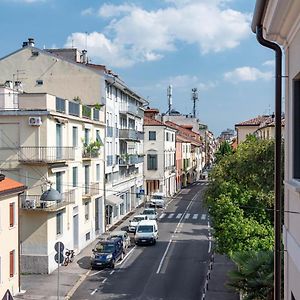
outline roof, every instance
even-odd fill
[[[164,126],[166,125],[162,122],[153,118],[151,118],[144,116],[144,125],[149,126]]]
[[[273,119],[272,116],[268,115],[262,115],[264,116],[259,116],[237,124],[234,125],[237,126],[258,126],[262,123],[270,121],[270,123]]]
[[[5,177],[4,179],[0,181],[0,196],[5,195],[23,192],[26,188],[27,187],[23,184],[19,182],[9,178]]]

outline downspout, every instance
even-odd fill
[[[282,137],[281,132],[281,122],[282,110],[281,106],[282,90],[282,52],[280,46],[263,38],[263,29],[260,23],[256,28],[256,34],[258,42],[265,47],[269,48],[275,51],[276,55],[275,68],[275,199],[274,222],[275,241],[274,242],[275,251],[274,256],[274,300],[281,300],[281,233],[281,214],[282,210],[281,199],[281,186],[282,182],[281,177],[281,141]]]

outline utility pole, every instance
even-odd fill
[[[167,90],[168,104],[168,115],[170,115],[172,107],[172,85],[169,85]]]
[[[196,118],[196,102],[198,99],[198,93],[197,88],[193,88],[192,90],[192,94],[193,108],[193,117]]]

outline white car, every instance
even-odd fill
[[[128,231],[131,232],[135,232],[136,230],[136,228],[139,222],[143,220],[147,220],[149,218],[145,215],[135,215],[130,221],[129,219]]]
[[[131,244],[129,235],[128,234],[126,231],[121,231],[121,230],[119,231],[114,231],[110,232],[110,238],[119,237],[122,239],[123,243],[123,247],[124,249],[129,248]]]
[[[149,221],[150,220],[157,220],[157,213],[155,208],[145,208],[141,214],[144,215],[146,215]]]
[[[135,242],[137,245],[142,244],[155,244],[158,238],[158,229],[157,222],[154,220],[144,220],[140,221],[137,227],[135,235]]]
[[[156,192],[158,193],[154,193],[151,197],[150,200],[150,204],[151,206],[163,208],[165,205],[165,198],[163,193]]]

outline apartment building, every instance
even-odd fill
[[[41,50],[35,46],[33,39],[29,39],[28,42],[24,42],[22,48],[0,59],[0,81],[13,80],[15,85],[16,79],[23,78],[21,84],[25,92],[39,92],[53,94],[63,99],[76,100],[87,106],[105,105],[105,117],[106,131],[104,143],[105,155],[105,176],[106,180],[105,191],[105,203],[106,223],[108,227],[117,221],[134,207],[140,203],[139,190],[143,189],[143,135],[142,131],[143,121],[143,106],[147,101],[130,89],[118,75],[103,65],[90,63],[85,50],[81,51],[77,49],[55,49]],[[24,70],[22,76],[19,70]]]
[[[19,219],[19,196],[26,188],[23,184],[5,176],[0,173],[0,246],[0,298],[4,297],[7,290],[13,295],[17,294],[20,290],[20,278],[19,255],[19,230],[20,226]]]
[[[159,112],[157,109],[145,109],[144,126],[144,132],[145,136],[144,141],[144,149],[146,160],[144,167],[144,173],[146,185],[146,194],[150,195],[156,192],[163,192],[165,196],[173,196],[176,191],[176,161],[175,157],[176,143],[176,129],[173,128],[163,123],[155,118]]]
[[[289,300],[300,299],[300,288],[299,284],[300,272],[300,233],[299,229],[300,223],[299,217],[300,211],[300,204],[299,200],[300,192],[300,131],[299,107],[300,101],[300,61],[299,57],[300,45],[300,23],[299,19],[300,11],[300,2],[295,0],[280,1],[276,0],[268,1],[257,1],[252,23],[252,29],[256,34],[260,34],[260,29],[265,39],[272,41],[280,45],[284,51],[285,67],[285,140],[285,173],[284,184],[285,188],[284,197],[284,218],[283,233],[284,255],[284,299]]]
[[[20,195],[20,222],[21,268],[22,272],[37,273],[50,273],[58,266],[54,260],[55,251],[54,246],[57,241],[62,241],[67,249],[74,249],[77,253],[94,240],[98,234],[104,232],[104,145],[105,115],[103,109],[84,105],[77,101],[64,99],[45,93],[19,93],[17,103],[18,108],[10,109],[0,106],[0,156],[2,172],[20,181],[28,187],[24,195]],[[3,94],[9,93],[9,89],[3,87]]]

